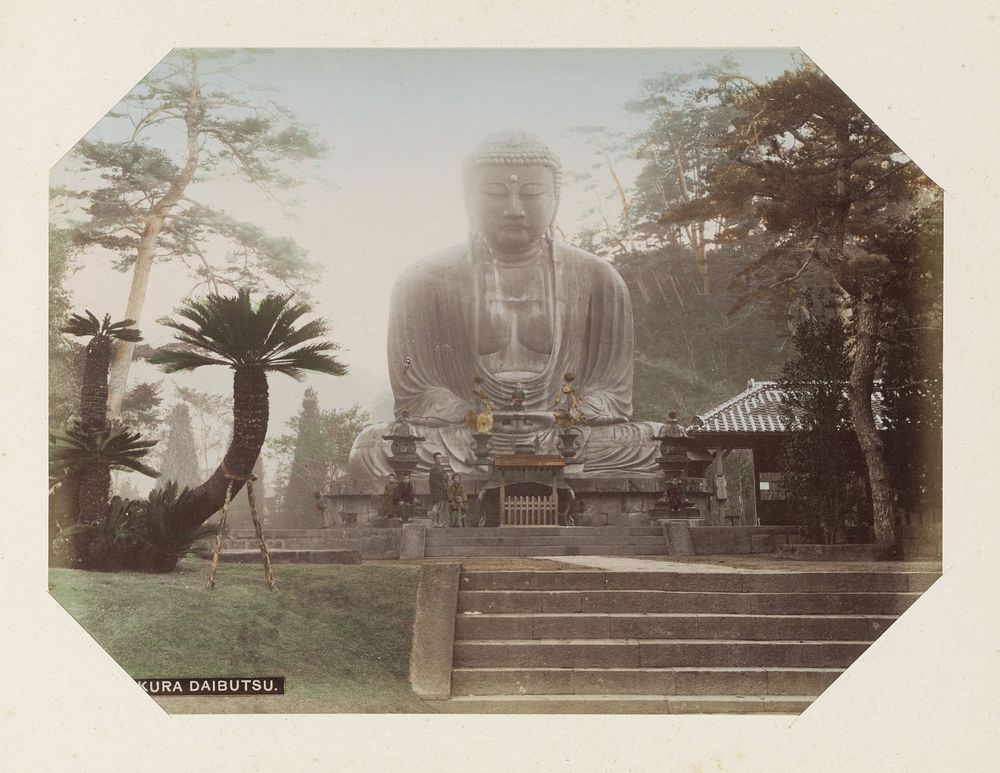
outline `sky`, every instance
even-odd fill
[[[625,109],[626,102],[638,97],[643,81],[666,71],[689,71],[732,55],[740,71],[759,81],[773,78],[791,66],[798,49],[701,49],[274,49],[260,51],[230,73],[210,78],[222,88],[248,92],[256,99],[271,99],[286,107],[330,147],[324,159],[299,165],[293,172],[303,184],[283,194],[283,207],[238,178],[220,177],[193,184],[190,195],[279,235],[293,237],[324,270],[320,284],[311,289],[317,313],[329,321],[351,373],[344,377],[310,375],[300,384],[280,375],[271,376],[271,436],[282,433],[286,421],[298,411],[306,385],[316,388],[323,408],[346,408],[358,403],[377,419],[390,418],[391,402],[385,351],[389,298],[393,282],[409,262],[463,241],[468,230],[461,190],[461,164],[483,137],[506,128],[526,129],[546,141],[562,159],[565,175],[591,172],[595,151],[573,127],[598,126],[627,134],[643,129],[644,118]],[[130,276],[111,270],[109,256],[98,249],[82,257],[79,269],[68,283],[76,308],[123,317]],[[168,342],[170,333],[154,321],[171,312],[194,284],[177,264],[156,264],[140,325],[147,341],[155,345]],[[570,183],[562,189],[557,225],[570,237],[593,220],[594,192]],[[226,393],[232,388],[226,371],[164,376],[141,362],[133,367],[132,380],[163,379],[165,403],[173,402],[171,382]],[[103,116],[111,106],[95,105],[95,125],[87,137],[108,140],[122,139],[121,122]],[[52,169],[51,184],[85,187],[68,156]],[[167,128],[149,138],[178,154],[183,137],[179,128]],[[616,161],[616,171],[628,188],[639,170],[637,161]],[[610,193],[612,189],[606,170],[596,169],[595,182]],[[602,204],[614,218],[614,200]]]

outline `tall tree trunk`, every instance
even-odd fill
[[[178,512],[175,524],[178,529],[192,529],[206,521],[222,508],[225,498],[228,481],[226,473],[244,477],[251,474],[266,437],[269,415],[269,397],[266,373],[261,367],[237,367],[234,373],[233,433],[229,448],[221,464],[207,481],[191,492],[183,509]],[[243,486],[243,481],[235,479],[232,494],[234,498]]]
[[[185,164],[165,194],[149,211],[140,240],[124,317],[138,324],[141,319],[152,264],[158,238],[171,211],[182,198],[198,167],[200,148],[199,138],[203,116],[203,108],[197,70],[197,56],[191,52],[192,69],[185,118],[187,130],[187,154]],[[110,388],[106,410],[109,420],[115,420],[119,415],[127,386],[129,370],[134,350],[134,343],[119,340],[116,348],[110,376]]]
[[[107,515],[111,490],[111,474],[110,467],[106,464],[97,464],[82,470],[79,474],[77,495],[78,517],[80,523],[101,523]]]
[[[80,417],[84,430],[91,435],[106,432],[108,426],[106,412],[108,397],[108,370],[111,351],[111,340],[104,336],[94,336],[86,347],[84,369],[80,393]]]
[[[895,543],[895,529],[893,517],[892,492],[883,442],[875,423],[871,400],[876,362],[877,333],[882,304],[875,280],[868,280],[863,286],[856,299],[855,310],[857,315],[856,332],[848,393],[850,411],[854,429],[866,463],[871,491],[876,542],[882,545],[890,545]]]

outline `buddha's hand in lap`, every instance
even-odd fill
[[[494,414],[493,432],[497,434],[520,434],[544,432],[552,429],[555,423],[553,415],[548,412],[523,412],[507,414],[501,411],[500,415],[508,415],[518,417],[520,426],[520,430],[505,429],[502,421],[497,420],[498,414]],[[530,426],[525,425],[530,421]]]

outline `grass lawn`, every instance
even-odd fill
[[[433,712],[409,688],[408,667],[418,570],[411,566],[369,565],[348,566],[276,564],[277,593],[268,592],[260,565],[221,564],[214,592],[202,589],[209,562],[187,557],[171,574],[103,573],[50,569],[50,593],[133,678],[285,676],[285,696],[213,697],[157,697],[159,704],[171,713],[222,713]]]

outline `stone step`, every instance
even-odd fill
[[[269,548],[268,553],[272,563],[362,564],[362,554],[356,550],[327,549],[307,550],[273,549]],[[259,549],[248,550],[224,550],[220,552],[219,562],[236,563],[262,563],[262,557]]]
[[[276,539],[323,537],[331,530],[325,529],[269,529],[265,528],[263,533],[267,540]],[[238,539],[255,539],[255,532],[253,528],[240,528],[238,529],[226,529],[226,536]]]
[[[532,545],[545,546],[626,545],[666,545],[663,535],[606,534],[582,534],[578,532],[566,535],[502,534],[483,536],[472,534],[452,533],[462,531],[442,528],[429,530],[426,535],[426,545],[436,547],[473,546],[527,546]]]
[[[846,668],[870,646],[868,641],[762,641],[677,639],[649,640],[615,639],[598,640],[549,639],[545,640],[501,640],[459,641],[455,643],[453,668],[637,668],[690,667],[804,667]]]
[[[452,695],[552,695],[597,694],[612,695],[633,694],[669,696],[680,695],[720,695],[743,696],[782,695],[820,695],[844,670],[839,668],[758,668],[712,667],[692,668],[675,667],[671,668],[626,668],[604,669],[576,668],[455,668],[452,673]]]
[[[658,526],[641,527],[503,527],[457,528],[448,527],[432,528],[428,531],[427,539],[453,541],[490,540],[496,538],[510,539],[525,538],[539,539],[595,538],[654,537],[663,538],[662,528]]]
[[[515,613],[608,613],[673,612],[758,615],[803,615],[838,614],[900,615],[921,595],[914,592],[900,593],[818,593],[697,592],[691,591],[628,590],[468,591],[460,590],[457,611],[490,614]]]
[[[941,575],[934,572],[897,571],[857,572],[730,571],[700,572],[696,570],[688,572],[664,571],[616,572],[594,571],[466,571],[462,573],[460,587],[464,590],[630,590],[663,590],[780,592],[923,592]]]
[[[269,549],[313,550],[328,548],[331,541],[323,537],[295,538],[274,539],[265,538]],[[247,538],[226,538],[223,543],[225,548],[235,550],[257,549],[257,540],[255,536]]]
[[[456,618],[456,640],[551,639],[713,639],[771,640],[832,640],[873,641],[898,618],[890,615],[718,615],[694,613],[653,613],[637,614],[609,613],[605,614],[495,614],[483,615],[461,614]]]
[[[662,529],[658,524],[649,526],[611,526],[593,527],[575,526],[571,527],[559,526],[515,526],[464,528],[442,528],[433,530],[434,535],[461,535],[486,537],[501,536],[562,536],[585,535],[617,535],[626,534],[634,536],[662,536]]]
[[[429,558],[437,557],[521,557],[594,555],[599,556],[636,556],[669,555],[669,549],[662,541],[657,544],[649,545],[590,545],[576,546],[554,545],[538,545],[516,546],[512,545],[494,546],[457,546],[443,547],[425,546],[424,556]]]
[[[767,713],[799,715],[818,697],[813,695],[795,696],[742,696],[674,695],[670,696],[652,695],[581,695],[503,695],[459,696],[432,704],[435,710],[446,713],[589,714],[704,714],[715,713],[734,714]]]

